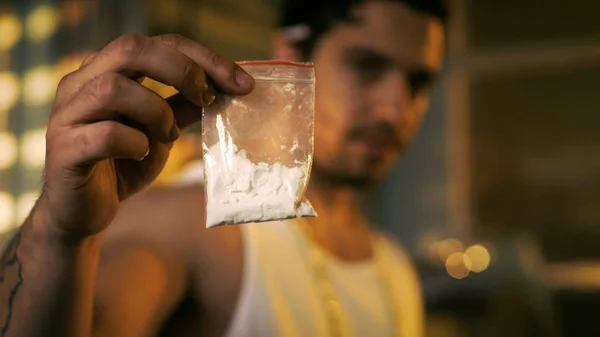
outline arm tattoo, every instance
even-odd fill
[[[20,243],[21,233],[20,229],[15,235],[7,246],[0,260],[0,337],[5,337],[9,329],[13,310],[14,301],[19,289],[23,283],[22,270],[22,265],[18,255],[18,248]]]

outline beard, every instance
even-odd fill
[[[338,169],[327,168],[313,162],[310,179],[316,183],[322,185],[345,187],[352,188],[350,189],[364,190],[368,189],[375,185],[379,180],[374,172],[366,172],[362,174],[352,174],[343,170],[342,168]]]
[[[381,181],[389,170],[404,148],[405,142],[402,134],[398,133],[392,125],[386,122],[380,122],[376,123],[356,125],[350,129],[345,138],[348,142],[369,140],[379,142],[385,146],[389,146],[397,153],[393,155],[393,159],[387,158],[376,158],[360,157],[354,158],[349,155],[345,155],[343,149],[339,149],[338,154],[331,154],[314,159],[311,171],[311,180],[315,180],[319,184],[331,186],[345,187],[353,189],[362,190],[369,189]]]

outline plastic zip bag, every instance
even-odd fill
[[[255,88],[250,94],[242,96],[221,95],[203,112],[203,152],[205,179],[206,228],[221,225],[273,221],[301,217],[315,217],[317,214],[304,195],[308,182],[312,164],[314,141],[314,106],[315,84],[314,68],[312,64],[277,61],[250,61],[237,63],[255,78]]]

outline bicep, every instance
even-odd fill
[[[123,240],[117,244],[109,242],[104,251],[101,260],[96,283],[96,290],[94,322],[94,336],[129,337],[153,335],[168,316],[174,309],[185,291],[185,279],[183,266],[175,261],[171,261],[151,246]]]

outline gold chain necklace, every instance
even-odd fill
[[[320,249],[312,231],[304,219],[300,218],[291,221],[295,223],[298,228],[308,240],[309,244],[309,257],[311,266],[315,279],[326,313],[331,337],[343,337],[348,335],[344,329],[341,304],[326,269],[325,259]],[[381,261],[382,258],[374,235],[370,234],[373,253],[373,260],[377,269],[378,277],[382,291],[382,296],[389,299],[388,304],[393,327],[392,328],[394,337],[404,337],[399,323],[399,311],[397,307],[392,285]]]

